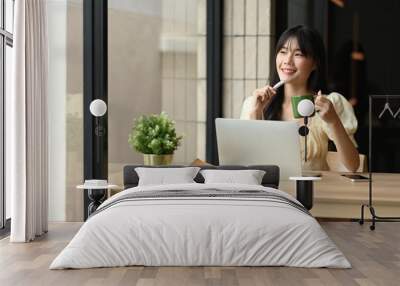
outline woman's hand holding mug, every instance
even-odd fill
[[[340,121],[338,116],[331,101],[329,99],[322,95],[321,91],[319,91],[315,99],[315,109],[318,113],[322,120],[323,119],[326,123],[331,124],[335,124]]]

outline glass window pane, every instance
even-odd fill
[[[83,61],[83,4],[84,0],[77,0],[75,1],[67,1],[66,20],[66,32],[67,37],[66,42],[66,70],[67,74],[66,81],[66,114],[66,158],[68,158],[65,166],[67,171],[66,182],[66,221],[75,221],[83,217],[83,209],[82,194],[76,194],[76,185],[83,180],[84,155],[83,120],[83,72],[84,68]],[[60,40],[63,34],[54,39],[54,44]],[[60,29],[56,28],[52,31],[58,35]],[[59,3],[55,3],[55,9],[59,9]],[[64,23],[64,21],[57,20],[58,24]]]
[[[12,49],[10,46],[6,45],[5,62],[6,66],[5,67],[5,98],[10,98],[11,94],[12,73],[13,58],[12,55]],[[6,186],[5,199],[6,197],[6,202],[5,206],[6,210],[6,219],[10,218],[11,216],[11,197],[10,188]],[[7,153],[6,151],[5,154]]]
[[[3,9],[2,4],[1,6],[2,1],[0,1],[0,28],[3,29],[2,22],[2,14],[3,16],[2,9]]]
[[[83,180],[84,157],[83,152],[83,63],[83,0],[65,1],[47,1],[49,56],[48,101],[49,123],[48,133],[49,141],[49,220],[55,220],[78,221],[83,219],[83,197],[82,192],[76,192],[76,185],[81,184]]]
[[[6,25],[6,29],[8,32],[13,33],[13,29],[14,11],[14,0],[6,0],[5,3],[5,15]]]
[[[206,115],[205,76],[206,56],[205,26],[206,20],[206,0],[138,0],[134,1],[110,0],[108,14],[109,31],[108,36],[109,44],[108,140],[109,180],[114,183],[122,184],[122,170],[124,165],[134,163],[143,165],[143,156],[138,151],[132,150],[128,143],[128,135],[131,131],[133,124],[133,120],[141,115],[147,115],[164,111],[176,122],[176,130],[179,135],[184,135],[182,144],[174,153],[174,164],[187,164],[198,158],[205,160],[205,145],[204,128]]]

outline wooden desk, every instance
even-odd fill
[[[342,176],[341,173],[331,172],[322,172],[322,180],[314,182],[314,205],[311,212],[315,217],[338,218],[360,218],[360,207],[362,203],[368,203],[368,181],[364,182],[354,182]],[[373,204],[379,216],[400,216],[400,174],[375,173],[372,178],[373,180]],[[279,188],[295,196],[295,182],[289,181],[281,181]],[[368,213],[367,218],[370,218],[369,212],[365,212]],[[363,174],[368,177],[367,173]]]

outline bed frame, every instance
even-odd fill
[[[214,166],[199,166],[201,170],[208,169],[231,170],[244,170],[251,169],[262,170],[267,171],[262,180],[262,186],[270,187],[278,189],[279,185],[279,167],[275,165],[258,165],[244,166],[236,165]],[[156,167],[160,168],[161,167],[168,168],[175,167],[173,168],[182,167],[188,167],[181,165],[156,166],[132,165],[128,165],[124,167],[124,189],[135,187],[138,185],[139,178],[135,170],[136,167],[147,167],[152,168]],[[204,183],[204,179],[200,173],[193,179],[198,183]]]

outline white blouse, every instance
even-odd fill
[[[305,139],[303,136],[299,136],[301,145],[301,156],[304,170],[329,170],[326,160],[326,158],[328,151],[328,140],[334,140],[326,122],[322,120],[317,112],[313,117],[309,118],[308,126],[310,131],[307,137],[307,163],[304,162],[304,153]],[[332,103],[347,133],[354,144],[357,148],[357,144],[354,138],[354,133],[356,132],[358,123],[354,113],[353,107],[351,105],[341,94],[334,92],[326,96]],[[250,114],[255,98],[254,96],[250,96],[245,100],[243,104],[240,119],[250,119]]]

